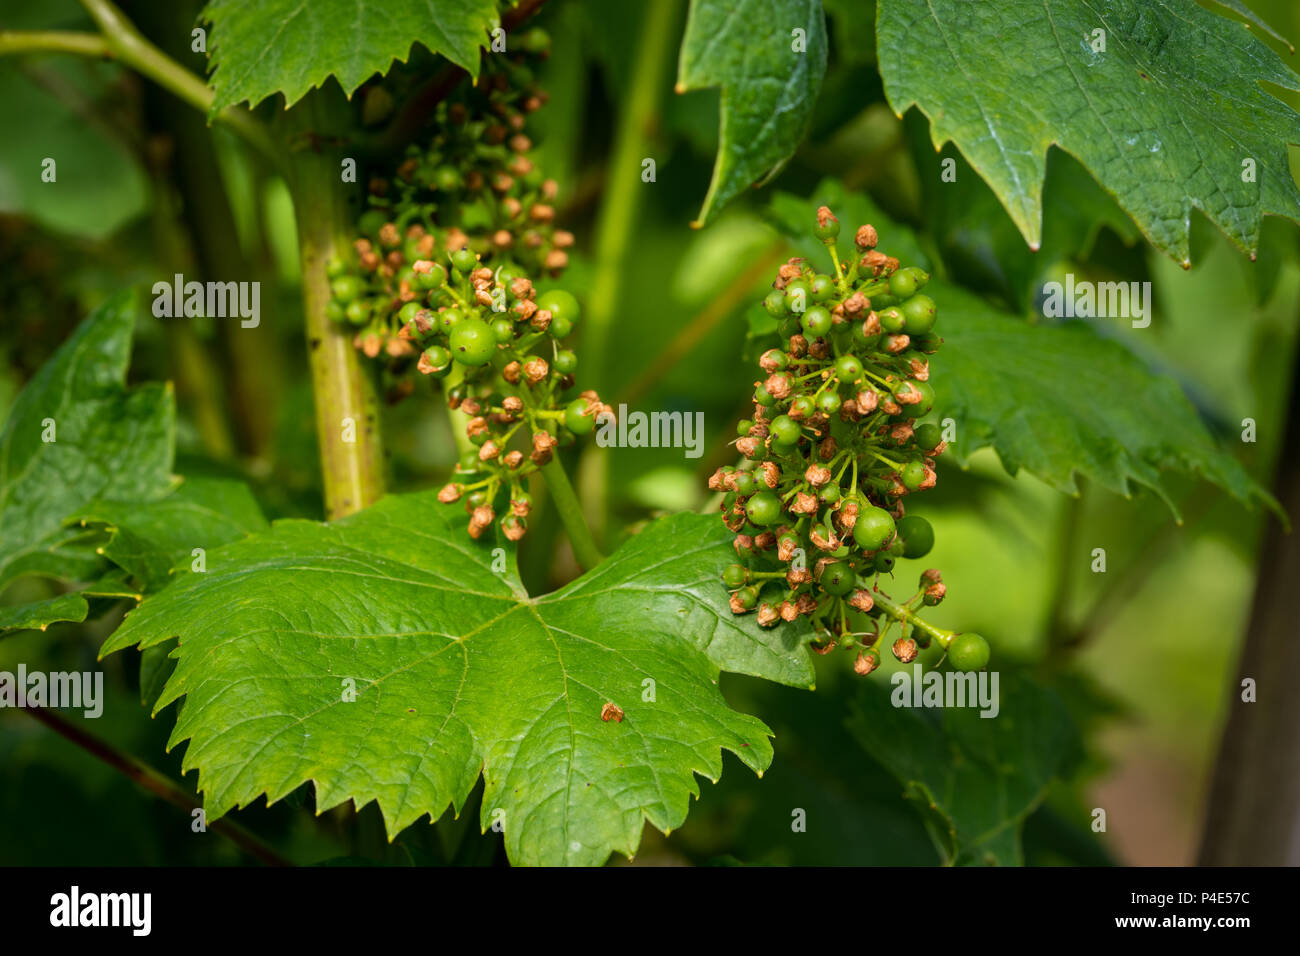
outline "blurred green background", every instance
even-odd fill
[[[701,460],[684,459],[679,449],[610,449],[575,460],[586,503],[608,546],[649,515],[705,506],[707,474],[731,458],[735,422],[748,407],[747,317],[789,249],[764,212],[773,189],[805,196],[827,175],[868,194],[889,215],[916,228],[950,275],[1029,316],[1021,269],[1038,280],[1064,271],[1153,282],[1157,310],[1149,330],[1107,327],[1154,368],[1179,380],[1220,435],[1268,485],[1285,425],[1300,297],[1296,226],[1271,219],[1253,264],[1202,219],[1193,220],[1193,267],[1187,272],[1146,247],[1117,209],[1094,202],[1095,234],[1067,237],[1060,260],[1032,256],[987,188],[963,163],[963,198],[949,206],[922,171],[935,161],[923,117],[896,118],[884,103],[862,0],[828,0],[833,56],[809,140],[773,184],[749,194],[706,231],[689,230],[707,186],[717,143],[717,91],[674,95],[671,89],[686,2],[675,0],[675,24],[663,37],[643,31],[649,0],[554,0],[539,17],[554,41],[542,78],[552,101],[537,117],[538,160],[560,184],[559,222],[579,237],[566,287],[612,289],[615,332],[603,355],[583,352],[584,373],[613,405],[704,413],[708,436]],[[0,59],[0,409],[4,407],[87,311],[114,290],[183,271],[262,280],[262,327],[239,335],[204,321],[141,318],[131,377],[175,380],[181,412],[178,473],[238,475],[250,481],[269,516],[320,517],[320,493],[297,281],[298,266],[291,205],[283,184],[233,139],[116,65],[50,56]],[[1256,578],[1255,559],[1265,521],[1206,484],[1179,487],[1183,526],[1150,494],[1127,500],[1087,486],[1072,500],[1025,474],[1012,479],[986,450],[961,472],[949,461],[926,506],[949,595],[933,622],[988,634],[1000,660],[1032,671],[1064,699],[1083,740],[1080,757],[1024,825],[1026,862],[1184,864],[1194,861],[1210,773]],[[727,676],[723,692],[776,731],[776,763],[761,781],[730,760],[719,786],[706,783],[685,827],[667,838],[648,828],[638,863],[931,864],[942,859],[920,815],[892,776],[843,730],[856,679],[839,655],[820,660],[815,694]],[[19,712],[0,712],[0,863],[248,863],[228,842],[191,835],[188,818]],[[421,823],[387,847],[374,807],[312,817],[308,792],[278,806],[246,808],[234,817],[297,863],[368,858],[394,862],[503,862],[498,836],[477,834],[476,808],[432,828]],[[441,482],[456,456],[441,401],[426,386],[386,412],[394,491]],[[102,661],[112,699],[90,730],[179,780],[179,752],[162,753],[174,712],[151,719],[138,702],[134,655]],[[57,626],[0,641],[0,668],[93,669],[95,650],[115,624],[114,614],[84,627]],[[199,4],[123,3],[144,31],[191,70],[205,65],[187,46]],[[576,573],[553,520],[542,518],[520,555],[527,584],[546,590]],[[3,27],[90,29],[74,0],[0,12]],[[1066,223],[1080,170],[1067,155],[1052,154],[1046,221]],[[610,162],[621,135],[658,165],[654,184],[616,172]],[[1300,37],[1300,7],[1288,0],[1251,0],[1251,7],[1285,34]],[[629,118],[623,107],[634,86],[658,75],[652,115]],[[58,189],[41,186],[37,172],[42,156],[61,158]],[[625,262],[603,254],[619,229],[631,237]],[[1244,417],[1258,422],[1258,443],[1241,446],[1237,436]],[[1108,551],[1107,574],[1089,572],[1094,547]],[[1091,832],[1091,808],[1107,809],[1107,833]],[[791,832],[792,809],[807,810],[808,832]]]

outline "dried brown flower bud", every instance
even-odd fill
[[[859,588],[854,590],[848,599],[848,603],[854,608],[864,613],[870,612],[874,605],[874,601],[870,593],[865,589]]]
[[[822,465],[813,464],[806,469],[804,476],[805,480],[815,488],[820,488],[828,483],[831,478],[831,473],[829,469]]]
[[[900,637],[892,644],[892,651],[895,657],[902,663],[909,663],[916,659],[919,653],[916,641],[909,637]]]
[[[463,492],[463,488],[460,484],[454,483],[449,483],[440,489],[437,498],[442,503],[452,503],[458,500]]]
[[[770,488],[776,488],[780,477],[780,469],[774,462],[764,461],[760,466],[759,470],[762,476],[762,481]]]
[[[537,356],[532,356],[525,361],[522,369],[524,377],[529,385],[535,385],[545,379],[549,373],[549,365],[544,358]]]
[[[855,237],[855,242],[858,248],[866,250],[870,249],[874,249],[878,242],[878,235],[876,230],[871,224],[860,226]]]
[[[868,308],[870,304],[868,299],[860,292],[855,292],[843,302],[844,314],[851,318]]]
[[[759,362],[760,366],[765,372],[772,373],[776,372],[782,368],[781,361],[785,354],[778,349],[769,349],[760,356]]]
[[[602,721],[606,722],[613,721],[621,723],[624,718],[624,711],[612,702],[606,702],[602,707],[600,714]]]
[[[531,325],[533,329],[540,332],[544,332],[550,325],[553,319],[553,313],[545,309],[538,309],[531,318]]]
[[[869,656],[859,651],[854,663],[854,669],[855,673],[861,676],[867,676],[878,667],[879,661],[878,656],[874,655]]]
[[[760,626],[769,627],[776,625],[781,619],[780,612],[777,607],[770,603],[765,602],[758,608],[757,620]]]
[[[796,514],[814,514],[818,509],[818,499],[813,495],[802,492],[796,494],[794,503],[789,506],[789,512]]]
[[[478,456],[480,461],[489,461],[495,459],[500,453],[499,447],[494,441],[490,440],[480,446]]]

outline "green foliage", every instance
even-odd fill
[[[158,590],[166,584],[173,568],[179,563],[189,565],[194,547],[213,548],[268,527],[260,508],[246,484],[228,479],[195,478],[186,480],[169,495],[154,501],[96,501],[68,519],[103,532],[94,540],[97,551],[125,571],[147,591]]]
[[[952,139],[997,193],[1028,243],[1036,248],[1042,240],[1042,191],[1048,146],[1057,145],[1076,156],[1129,213],[1156,248],[1186,263],[1189,257],[1189,215],[1199,208],[1244,250],[1256,250],[1263,215],[1276,214],[1300,221],[1300,193],[1291,176],[1286,143],[1277,131],[1296,128],[1297,113],[1262,87],[1264,81],[1292,90],[1300,89],[1296,76],[1262,41],[1229,20],[1183,0],[1118,0],[1099,10],[1086,0],[992,0],[988,2],[880,0],[878,22],[880,67],[890,104],[900,115],[914,104],[930,117],[936,146]],[[1255,181],[1243,182],[1243,161],[1255,162]],[[1095,30],[1104,30],[1105,52],[1093,48]]]
[[[982,446],[993,446],[1012,475],[1022,466],[1064,493],[1077,493],[1076,472],[1117,493],[1130,496],[1134,482],[1152,489],[1177,513],[1165,471],[1198,476],[1225,490],[1246,505],[1264,504],[1282,513],[1275,501],[1212,436],[1178,383],[1166,375],[1155,375],[1121,344],[1101,337],[1084,323],[1071,322],[1056,326],[1032,326],[1008,318],[979,299],[954,287],[936,288],[934,295],[945,315],[945,350],[933,361],[938,373],[938,409],[955,420],[958,437],[952,448],[963,459]]]
[[[395,61],[404,63],[416,41],[477,77],[481,48],[489,43],[489,32],[496,21],[495,0],[398,0],[382,4],[357,3],[353,0],[314,0],[310,4],[292,0],[265,0],[251,7],[237,0],[213,0],[204,9],[203,17],[211,23],[212,84],[216,92],[213,111],[247,100],[252,106],[279,92],[290,106],[333,75],[349,95],[373,75],[386,73]]]
[[[1010,474],[1024,468],[1063,492],[1077,494],[1076,472],[1117,493],[1130,496],[1134,482],[1154,490],[1178,513],[1168,489],[1166,470],[1198,476],[1226,490],[1246,505],[1261,503],[1278,508],[1271,496],[1214,440],[1180,386],[1170,377],[1154,374],[1118,342],[1103,338],[1081,321],[1052,326],[1029,325],[957,286],[935,278],[925,288],[941,309],[944,347],[932,360],[936,393],[935,419],[954,418],[957,438],[949,448],[963,462],[979,448],[994,447]],[[827,180],[806,200],[778,192],[770,207],[777,224],[791,237],[801,237],[803,223],[822,202],[841,210],[844,221],[876,223],[881,233],[884,251],[906,261],[929,262],[913,234],[890,220],[866,197],[848,195],[840,184]],[[799,241],[799,249],[807,256],[823,256],[817,244]]]
[[[358,806],[377,800],[392,836],[426,813],[436,819],[450,803],[459,813],[481,770],[486,783],[481,823],[503,823],[508,854],[517,864],[602,863],[612,851],[633,854],[646,819],[664,831],[679,826],[697,789],[695,772],[716,780],[722,769],[720,749],[732,750],[751,769],[764,770],[773,756],[764,725],[728,709],[716,687],[720,668],[792,683],[811,683],[810,663],[790,628],[768,633],[732,620],[714,580],[730,549],[714,520],[687,514],[655,523],[587,576],[544,598],[528,599],[513,570],[493,572],[493,550],[467,542],[458,512],[425,493],[389,497],[366,511],[330,525],[294,520],[209,553],[206,573],[186,574],[131,615],[104,647],[104,654],[136,644],[148,649],[178,635],[177,666],[157,706],[186,696],[171,742],[190,740],[184,766],[198,769],[210,820],[265,793],[272,802],[312,779],[322,811],[351,798]],[[602,719],[607,702],[623,709],[623,720]],[[345,680],[355,680],[355,701],[345,701]]]
[[[73,546],[79,531],[65,526],[63,519],[95,500],[106,499],[143,502],[156,499],[170,490],[173,458],[174,402],[170,385],[150,384],[128,389],[124,386],[136,309],[133,295],[119,293],[94,312],[27,386],[14,403],[0,439],[0,589],[24,574],[80,581],[93,580],[102,562],[93,552]]]
[[[1079,742],[1064,704],[1051,692],[1010,671],[998,674],[999,710],[995,717],[982,717],[979,707],[947,707],[936,711],[895,705],[891,698],[912,700],[913,685],[898,683],[905,671],[895,674],[892,690],[873,685],[860,692],[847,725],[864,749],[903,785],[905,797],[915,802],[945,863],[1008,865],[1024,863],[1019,831],[1026,816],[1041,803],[1053,778],[1066,774],[1080,757]],[[975,675],[960,675],[972,687]]]
[[[712,222],[718,211],[751,184],[775,174],[787,162],[806,133],[826,68],[827,46],[825,19],[820,0],[692,0],[679,66],[678,91],[719,86],[722,90],[719,146],[711,184],[698,218],[700,226]],[[806,48],[795,52],[793,30],[802,29]]]

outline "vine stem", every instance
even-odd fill
[[[314,90],[286,114],[286,121],[305,134],[310,144],[296,155],[291,183],[301,262],[303,304],[324,488],[325,512],[328,521],[362,510],[384,494],[384,467],[377,389],[374,381],[362,365],[349,331],[330,321],[325,311],[332,295],[325,265],[331,258],[344,252],[350,239],[350,219],[344,192],[340,187],[340,157],[324,148],[332,105],[323,90]]]
[[[936,627],[918,616],[906,606],[896,604],[877,591],[873,591],[871,595],[875,605],[897,621],[905,624],[909,623],[916,629],[920,630],[943,647],[947,649],[956,634],[952,631]]]
[[[558,458],[554,457],[541,470],[556,509],[566,530],[576,558],[581,567],[588,571],[597,566],[604,558],[597,546],[583,515],[581,506],[568,476]]]
[[[23,710],[36,720],[155,795],[187,811],[201,808],[201,802],[158,771],[129,755],[121,752],[108,743],[84,731],[53,710],[42,707],[28,707]],[[228,839],[246,853],[270,866],[294,866],[292,862],[282,856],[256,836],[232,821],[222,819],[206,824],[208,828]]]
[[[0,31],[0,55],[14,53],[59,52],[99,58],[113,58],[136,70],[205,114],[211,114],[215,93],[204,80],[180,65],[147,39],[111,0],[80,0],[82,4],[101,31],[100,35],[78,32],[52,31]],[[211,118],[228,126],[282,169],[283,155],[266,128],[246,110],[231,106],[220,111]]]

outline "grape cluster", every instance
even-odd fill
[[[820,273],[800,257],[783,264],[763,305],[776,320],[783,347],[766,350],[758,361],[767,378],[755,383],[753,418],[739,422],[736,447],[746,460],[738,467],[721,467],[710,479],[710,488],[723,493],[721,511],[742,562],[728,567],[723,576],[736,615],[755,611],[762,626],[809,617],[815,629],[813,647],[824,654],[837,644],[858,650],[854,670],[865,675],[878,668],[889,627],[899,622],[902,632],[889,649],[907,663],[937,637],[956,666],[980,670],[988,660],[988,644],[977,634],[955,635],[924,623],[914,612],[942,601],[947,590],[937,569],[923,571],[914,597],[897,605],[879,590],[880,575],[892,575],[897,560],[922,558],[933,548],[934,532],[926,518],[905,512],[906,497],[936,486],[936,458],[946,450],[939,426],[922,420],[935,404],[927,356],[939,349],[934,301],[921,292],[930,276],[876,250],[877,230],[866,224],[855,232],[855,257],[841,264],[838,253],[839,222],[825,206],[818,209],[815,234],[826,246],[833,264],[832,274]]]
[[[330,318],[359,328],[354,342],[369,358],[386,358],[389,373],[408,393],[413,387],[412,370],[442,383],[450,409],[464,412],[469,446],[438,498],[445,503],[464,500],[471,536],[477,539],[496,524],[504,538],[515,542],[525,535],[532,505],[526,479],[551,461],[555,450],[594,430],[598,415],[614,413],[592,390],[571,398],[578,356],[562,345],[580,319],[579,302],[565,289],[537,290],[534,278],[557,278],[567,264],[572,235],[554,227],[555,182],[545,179],[528,155],[533,145],[524,132],[526,115],[545,101],[527,62],[546,53],[549,41],[541,30],[524,33],[516,54],[488,57],[480,82],[439,105],[429,145],[410,147],[392,176],[373,178],[352,257],[326,263],[331,283]]]
[[[488,56],[478,84],[464,86],[437,105],[426,141],[409,146],[394,171],[370,178],[366,210],[360,217],[351,256],[330,263],[332,284],[331,319],[357,327],[354,343],[372,359],[386,352],[400,370],[414,353],[401,331],[407,323],[400,310],[437,287],[424,264],[467,250],[485,267],[514,266],[534,277],[558,277],[567,265],[573,234],[555,227],[556,182],[545,177],[530,155],[533,145],[525,130],[527,115],[545,103],[546,95],[536,84],[531,64],[549,51],[549,37],[536,28],[512,42],[512,53]]]

